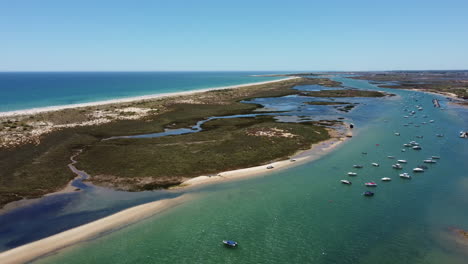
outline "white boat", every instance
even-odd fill
[[[406,152],[406,149],[401,149],[402,152]]]
[[[412,145],[407,143],[402,145],[405,147],[411,147]]]
[[[433,156],[430,158],[435,159],[440,159],[440,157],[438,156]]]
[[[393,133],[397,136],[400,136],[400,133],[396,132],[398,133]]]
[[[387,158],[392,159],[396,158],[393,156],[387,156]]]
[[[372,166],[379,167],[379,164],[377,163],[372,163]]]
[[[357,176],[357,173],[353,172],[348,172],[347,175],[350,176]]]
[[[412,177],[407,173],[403,173],[398,175],[402,178],[410,179]]]
[[[431,123],[432,123],[435,121],[433,120],[428,121]]]
[[[424,169],[420,168],[415,168],[414,167],[413,172],[424,172]]]
[[[370,187],[377,187],[377,184],[374,182],[367,182],[363,185]]]
[[[423,161],[425,163],[436,163],[437,161],[436,160],[428,159]]]
[[[380,179],[383,181],[391,181],[391,178],[387,177],[384,177]]]
[[[275,167],[271,165],[270,165],[265,168],[269,169],[273,169]]]
[[[404,168],[400,165],[402,164],[397,164],[399,163],[392,165],[392,168],[397,169],[401,169]]]
[[[423,149],[419,146],[413,146],[412,149],[415,150],[420,150]]]
[[[407,163],[407,160],[397,160],[398,163]]]
[[[445,135],[441,134],[436,134],[437,137],[443,137]]]
[[[350,181],[346,180],[341,180],[340,182],[344,184],[346,184],[351,185],[352,183]]]

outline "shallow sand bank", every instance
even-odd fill
[[[117,229],[146,218],[162,211],[168,208],[173,207],[183,202],[188,196],[184,195],[177,198],[157,201],[144,204],[127,209],[87,224],[71,229],[49,237],[24,245],[5,252],[0,253],[0,263],[4,264],[23,263],[28,262],[50,253],[82,241],[96,237],[105,232]]]
[[[75,108],[103,105],[111,104],[124,103],[146,100],[177,96],[188,95],[210,91],[217,90],[232,89],[255,85],[258,85],[272,83],[293,79],[300,78],[298,77],[290,77],[277,80],[273,80],[269,81],[248,83],[246,84],[228,86],[211,88],[181,92],[165,93],[149,95],[132,97],[117,99],[84,103],[73,104],[69,105],[55,106],[44,107],[21,110],[12,111],[0,112],[0,117],[16,116],[21,115],[33,115],[39,113],[55,111],[66,109]]]
[[[190,197],[186,194],[176,198],[157,201],[144,204],[133,207],[95,221],[60,233],[25,245],[0,253],[0,263],[4,264],[28,262],[83,241],[97,237],[102,234],[124,227],[130,224],[135,223],[181,203]],[[185,181],[181,188],[191,187],[206,184],[219,183],[223,181],[241,179],[249,177],[257,176],[284,169],[317,159],[328,153],[352,136],[351,130],[349,128],[345,131],[340,132],[330,129],[331,139],[312,145],[310,149],[298,153],[290,159],[271,163],[273,169],[267,169],[266,165],[223,172],[218,174],[218,176],[201,176]]]

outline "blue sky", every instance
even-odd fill
[[[78,1],[22,0],[14,1],[0,0],[0,71],[123,71],[222,70],[380,70],[427,69],[468,69],[468,0],[456,0],[437,1],[432,0],[352,1],[314,1],[310,0],[268,1],[243,0],[229,1],[200,0],[194,1],[126,1],[82,0]]]

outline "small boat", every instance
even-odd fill
[[[346,180],[340,180],[340,182],[344,184],[351,185],[352,183],[350,181]]]
[[[406,149],[401,149],[402,152],[406,152]]]
[[[374,196],[374,193],[370,191],[366,191],[362,194],[365,196]]]
[[[437,161],[436,160],[428,159],[423,161],[425,163],[436,163]]]
[[[434,121],[435,120],[430,120],[429,123],[433,123]]]
[[[383,181],[391,181],[391,178],[387,177],[384,177],[380,179]]]
[[[418,168],[425,169],[423,170],[428,169],[428,167],[424,165],[419,165]]]
[[[423,136],[416,136],[416,138],[423,138]]]
[[[441,134],[436,134],[437,137],[443,137],[445,135]]]
[[[403,173],[398,175],[402,178],[410,179],[412,177],[407,173]]]
[[[357,176],[357,173],[353,172],[348,172],[347,175],[350,176]]]
[[[396,132],[398,133],[393,133],[397,136],[400,136],[400,133]]]
[[[397,160],[398,163],[407,163],[407,160]]]
[[[362,152],[363,155],[367,155],[367,152]]]
[[[379,164],[377,163],[372,163],[372,166],[379,167]]]
[[[363,168],[363,166],[361,165],[353,165],[354,168]]]
[[[415,150],[420,150],[423,149],[419,146],[413,146],[412,149]]]
[[[404,168],[400,165],[402,164],[397,164],[399,163],[392,165],[392,168],[397,169],[401,169]]]
[[[430,158],[435,159],[440,159],[440,157],[438,156],[433,156]]]
[[[291,159],[290,162],[295,162],[297,160],[295,159]]]
[[[387,156],[387,158],[392,159],[396,158],[393,156]]]
[[[235,247],[239,244],[237,242],[230,240],[223,240],[222,243],[227,246],[230,247]]]
[[[364,184],[365,186],[372,187],[377,187],[377,184],[374,182],[368,182]]]
[[[273,169],[275,167],[271,165],[270,165],[265,168],[269,169]]]
[[[413,172],[424,172],[424,169],[420,168],[415,168],[414,167]]]
[[[402,145],[405,147],[411,147],[412,145],[407,143]]]

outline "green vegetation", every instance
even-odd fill
[[[160,132],[167,128],[188,127],[207,117],[250,113],[259,105],[240,103],[251,98],[292,95],[301,92],[290,88],[297,85],[320,84],[327,86],[337,86],[336,82],[326,79],[310,79],[300,78],[275,83],[251,86],[234,89],[219,90],[183,96],[170,97],[127,103],[105,105],[43,113],[31,116],[15,117],[15,120],[0,120],[4,131],[23,122],[35,122],[39,128],[49,123],[56,125],[92,121],[93,117],[88,114],[94,111],[111,111],[131,107],[155,109],[148,115],[136,120],[118,120],[98,125],[63,128],[40,136],[40,144],[23,144],[8,148],[0,148],[0,206],[12,201],[40,196],[61,189],[75,176],[67,167],[71,155],[78,149],[85,149],[82,155],[78,156],[78,167],[90,169],[92,173],[105,173],[122,176],[129,175],[113,173],[112,166],[123,167],[128,165],[141,168],[138,178],[145,175],[151,178],[155,175],[162,177],[165,167],[159,168],[160,174],[152,174],[156,169],[150,166],[148,172],[144,168],[150,160],[134,160],[135,152],[149,153],[144,150],[146,142],[153,144],[174,140],[179,137],[172,137],[156,140],[121,140],[101,142],[104,137]],[[211,148],[217,148],[219,159],[212,158],[213,165],[207,166],[204,171],[210,172],[258,164],[273,159],[284,157],[318,139],[306,137],[301,130],[308,131],[312,130],[320,132],[320,128],[303,125],[285,124],[275,124],[275,126],[293,129],[298,138],[270,138],[251,140],[251,149],[231,149],[235,147],[240,148],[243,128],[254,127],[254,123],[232,124],[219,124],[220,128],[214,128],[218,121],[205,123],[207,131],[179,138],[188,142],[203,142],[204,137],[214,139],[215,134],[221,138],[213,143],[205,142],[207,149],[199,149],[203,155],[189,155],[185,150],[194,150],[196,143],[162,148],[165,150],[172,149],[173,154],[165,153],[179,162],[178,166],[170,166],[175,171],[187,172],[189,167],[184,167],[182,160],[193,166],[194,172],[184,176],[188,177],[195,176],[202,167],[190,161],[196,156],[200,162],[207,162],[199,159],[209,154]],[[165,187],[179,182],[180,172],[175,179],[141,185],[142,189]],[[116,151],[102,156],[94,156],[95,160],[85,159],[102,150],[107,143]],[[274,125],[271,120],[255,119],[253,122],[266,127]],[[252,163],[248,163],[246,158],[233,156],[238,151],[247,157],[255,157]],[[273,144],[268,151],[261,151],[267,141]],[[92,162],[102,163],[102,167],[96,167],[96,171],[91,169]],[[222,127],[238,128],[227,133]],[[24,129],[15,129],[15,133],[20,133]],[[320,133],[321,137],[326,138],[326,134]],[[127,155],[117,157],[118,153]],[[230,163],[225,161],[229,155]],[[157,163],[157,158],[150,162]],[[251,137],[244,136],[245,141]],[[249,151],[256,154],[248,155]],[[117,148],[120,143],[122,148]]]
[[[336,107],[337,110],[344,112],[348,112],[352,110],[356,105],[357,104],[348,104],[350,105],[340,106]]]
[[[312,144],[329,138],[327,130],[310,122],[298,124],[284,123],[276,123],[272,117],[221,119],[210,121],[204,124],[202,132],[168,137],[141,139],[120,139],[103,141],[88,147],[84,153],[78,157],[78,167],[93,175],[93,183],[126,190],[133,190],[152,189],[181,183],[184,179],[200,175],[215,174],[222,171],[248,167],[264,164],[273,160],[284,158],[302,149],[308,149]]]
[[[468,99],[468,71],[410,71],[408,72],[395,72],[373,73],[363,73],[359,76],[353,77],[351,78],[358,79],[371,80],[375,82],[394,82],[396,85],[379,85],[380,87],[398,89],[416,89],[433,92],[444,93],[452,93],[463,99]]]
[[[316,91],[304,92],[300,94],[302,95],[316,97],[382,97],[386,96],[386,94],[378,91],[356,90],[352,89],[347,89],[345,90],[326,90]]]

